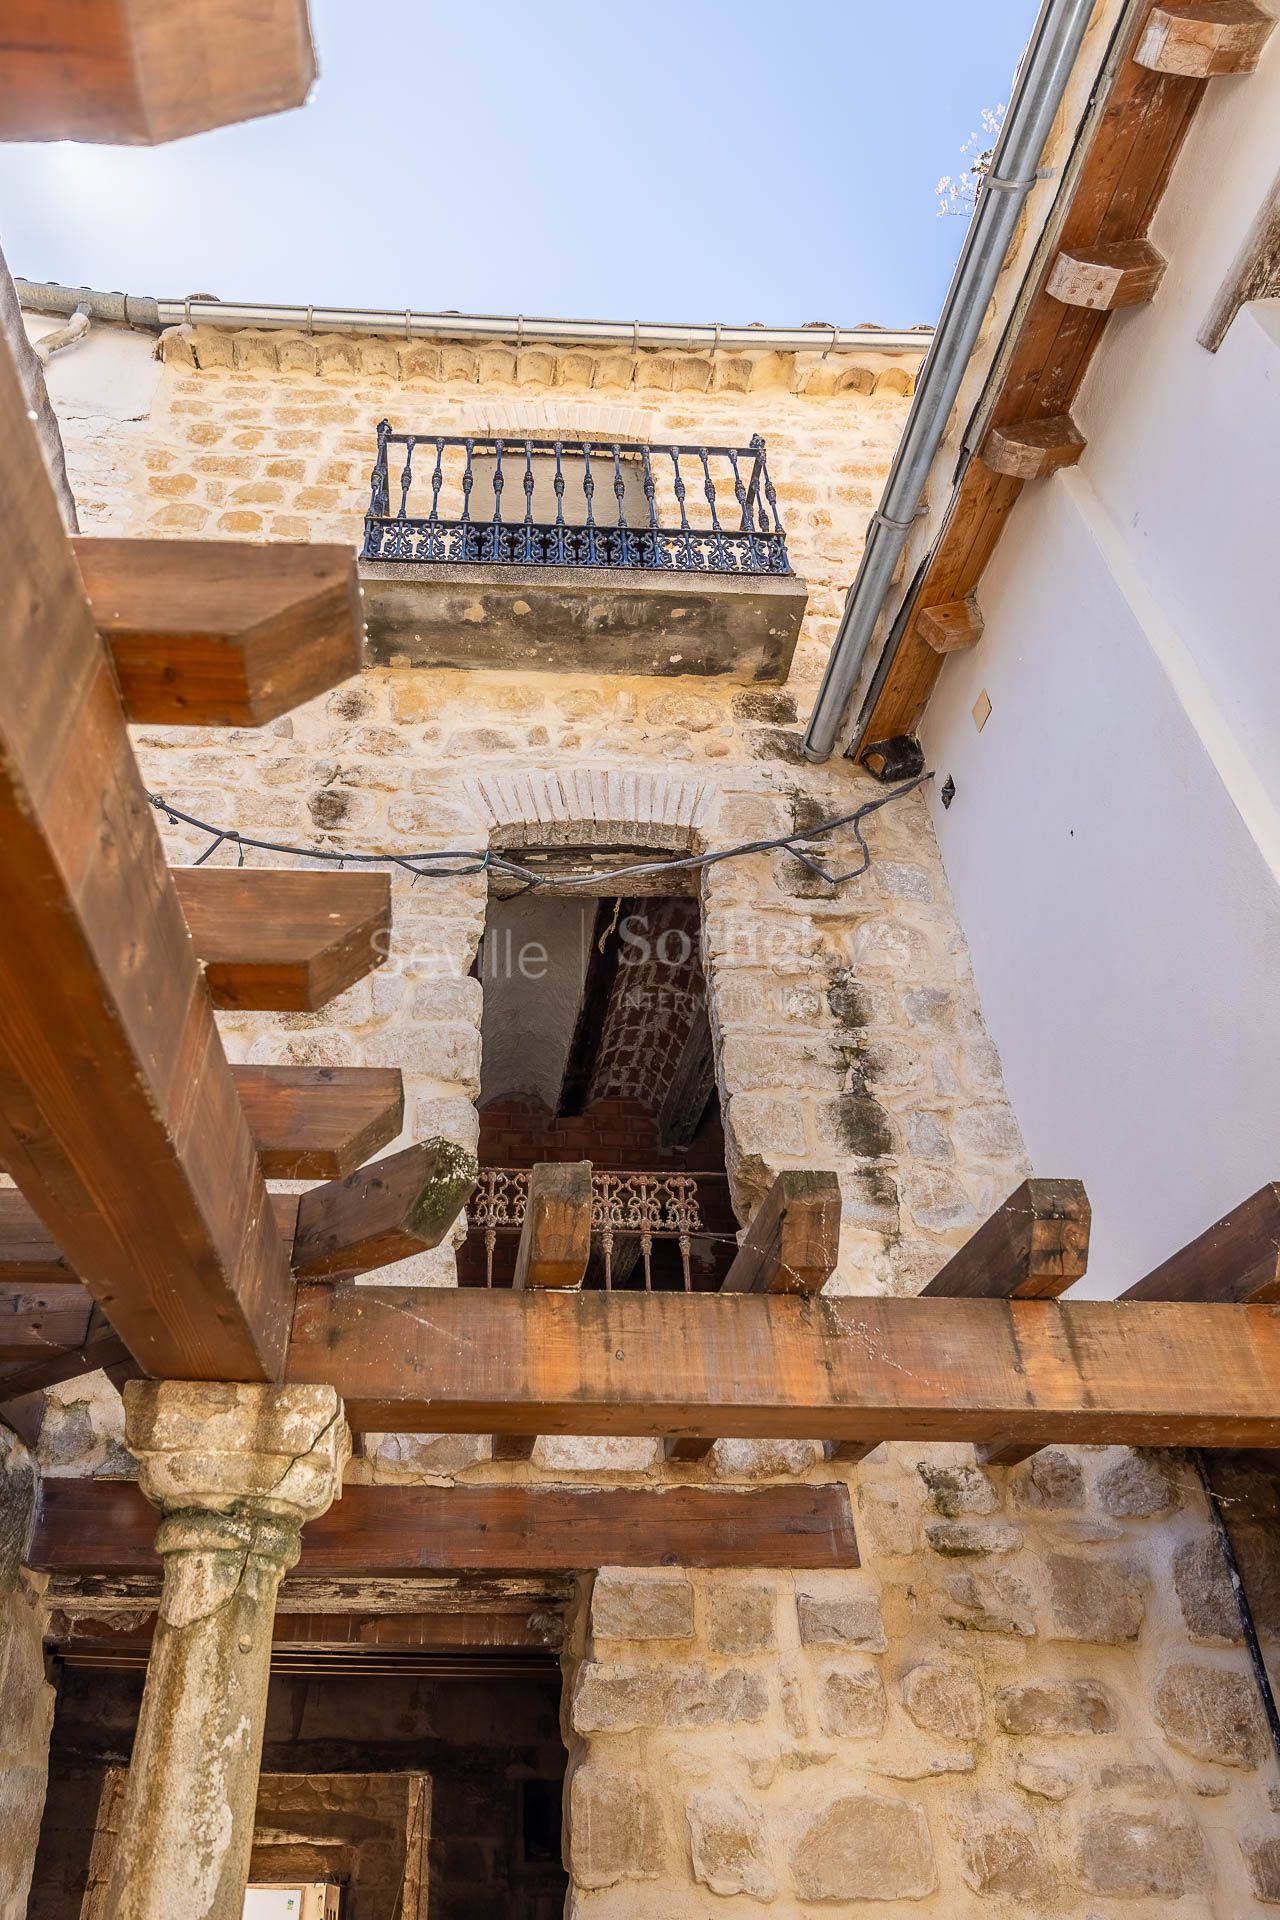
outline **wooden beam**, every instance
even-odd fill
[[[971,598],[939,604],[921,609],[918,618],[920,637],[938,654],[971,648],[978,643],[984,630],[984,622],[975,600]]]
[[[980,450],[980,459],[993,472],[1021,481],[1045,477],[1063,468],[1077,463],[1084,449],[1085,439],[1068,415],[1061,414],[1052,417],[990,427]]]
[[[354,1430],[740,1436],[982,1442],[999,1433],[1012,1442],[1152,1445],[1273,1446],[1280,1444],[1280,1308],[1122,1302],[818,1296],[804,1297],[300,1286],[286,1378],[334,1385]]]
[[[403,1125],[403,1084],[399,1069],[364,1067],[237,1066],[231,1070],[264,1175],[277,1179],[340,1179],[351,1173],[398,1135]]]
[[[720,1290],[726,1293],[819,1293],[838,1261],[841,1203],[838,1179],[833,1173],[790,1170],[779,1173],[750,1223]]]
[[[0,347],[0,801],[0,1159],[140,1363],[149,1370],[178,1377],[259,1380],[274,1377],[283,1358],[293,1286],[234,1081],[228,1068],[126,729],[112,667],[96,633],[11,357]]]
[[[559,1623],[552,1618],[533,1616],[528,1605],[518,1611],[493,1611],[404,1613],[332,1612],[304,1613],[276,1612],[271,1634],[275,1651],[375,1649],[385,1652],[444,1652],[496,1648],[556,1648]],[[156,1618],[154,1611],[140,1618],[138,1609],[122,1610],[126,1625],[117,1625],[121,1613],[106,1617],[57,1609],[46,1642],[61,1651],[101,1649],[104,1653],[138,1652],[144,1660],[153,1640]]]
[[[33,1288],[20,1281],[0,1281],[0,1364],[24,1363],[49,1352],[50,1348],[79,1346],[87,1335],[94,1304],[84,1288],[56,1285],[46,1289]]]
[[[922,1296],[1009,1299],[1054,1299],[1083,1277],[1087,1267],[1092,1208],[1079,1181],[1032,1179],[1024,1182],[922,1291]],[[1039,1449],[1000,1439],[977,1443],[977,1456],[984,1464],[1013,1465]]]
[[[1276,177],[1218,294],[1211,311],[1197,337],[1201,345],[1211,352],[1217,352],[1240,308],[1248,302],[1280,296],[1280,175]]]
[[[1145,69],[1131,57],[1144,31],[1145,17],[1139,9],[1110,53],[1098,91],[1081,124],[1079,166],[1073,162],[1027,275],[1026,296],[1008,357],[999,363],[996,386],[983,398],[998,429],[1067,414],[1108,324],[1107,310],[1066,304],[1049,292],[1048,281],[1060,256],[1086,259],[1114,245],[1144,240],[1202,95],[1205,82]],[[974,594],[1016,505],[1023,481],[993,470],[979,459],[968,461],[951,500],[885,671],[879,677],[879,693],[859,728],[858,753],[864,754],[870,744],[915,732],[944,662],[919,632],[919,610]]]
[[[1045,286],[1047,295],[1066,305],[1106,312],[1151,301],[1158,289],[1166,267],[1166,260],[1148,240],[1140,239],[1061,250],[1055,259]]]
[[[1126,1300],[1204,1302],[1259,1303],[1280,1301],[1280,1182],[1269,1182],[1123,1294]]]
[[[298,1576],[356,1574],[365,1579],[464,1570],[471,1572],[577,1571],[607,1565],[638,1566],[846,1568],[859,1564],[847,1490],[839,1485],[764,1487],[738,1492],[691,1488],[654,1490],[517,1487],[348,1486],[329,1512],[304,1530]],[[133,1482],[45,1479],[28,1564],[35,1571],[110,1574],[157,1571],[155,1514]]]
[[[0,1189],[0,1279],[22,1283],[29,1288],[60,1284],[82,1284],[43,1223],[22,1194],[15,1189]]]
[[[304,104],[316,74],[305,0],[88,0],[53,6],[45,0],[2,0],[0,7],[0,139],[27,141],[66,140],[149,145]]]
[[[1087,1265],[1092,1210],[1081,1182],[1075,1180],[1031,1179],[1024,1181],[922,1290],[921,1297],[1008,1299],[1049,1299],[1057,1297],[1084,1275]]]
[[[591,1162],[535,1164],[531,1171],[527,1203],[518,1246],[512,1284],[514,1288],[581,1288],[590,1255],[592,1212]]]
[[[43,1351],[31,1351],[17,1364],[8,1366],[0,1376],[0,1399],[6,1403],[17,1400],[100,1369],[121,1377],[133,1377],[137,1372],[128,1349],[113,1329],[99,1306],[91,1305],[86,1315],[81,1336],[68,1344],[55,1346]]]
[[[73,543],[96,625],[111,654],[129,720],[153,725],[256,726],[271,720],[355,674],[360,669],[363,627],[354,551],[344,545],[78,537]]]
[[[1120,1296],[1126,1301],[1258,1304],[1280,1300],[1280,1183],[1269,1183]],[[1035,1445],[994,1442],[978,1448],[982,1464],[1014,1466],[1039,1450]]]
[[[274,1011],[316,1011],[383,963],[388,950],[391,912],[389,875],[366,871],[324,872],[201,866],[173,869],[173,879],[193,943],[215,1006],[224,1009]]]
[[[1218,76],[1253,73],[1275,23],[1274,17],[1246,0],[1192,0],[1191,4],[1153,6],[1133,58],[1137,64],[1156,72],[1202,80]]]
[[[435,1138],[364,1166],[344,1179],[307,1191],[298,1202],[292,1259],[295,1273],[310,1279],[347,1277],[401,1260],[440,1244],[475,1189],[477,1172],[475,1157],[449,1140]]]

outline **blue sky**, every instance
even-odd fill
[[[959,150],[985,106],[1002,102],[1037,9],[1031,0],[917,0],[911,8],[875,0],[738,0],[738,4],[618,4],[618,0],[473,0],[469,6],[432,0],[311,0],[322,74],[306,109],[147,151],[69,146],[0,148],[0,243],[15,274],[149,294],[616,318],[907,325],[935,319],[962,236],[962,221],[937,215],[937,177],[960,170]]]

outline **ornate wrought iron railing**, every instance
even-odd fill
[[[612,1289],[615,1252],[622,1241],[638,1241],[644,1289],[652,1291],[652,1257],[655,1240],[675,1240],[679,1249],[684,1289],[691,1292],[691,1240],[707,1231],[699,1202],[697,1176],[654,1173],[621,1173],[592,1170],[592,1241],[602,1257],[604,1288]],[[476,1191],[467,1207],[468,1229],[484,1234],[487,1286],[493,1286],[494,1256],[499,1234],[520,1234],[527,1205],[530,1175],[529,1170],[488,1167],[480,1169]]]
[[[619,442],[397,433],[386,420],[380,422],[363,551],[366,560],[424,563],[601,568],[762,575],[790,574],[784,531],[760,435],[744,447],[628,445]]]

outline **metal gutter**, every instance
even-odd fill
[[[377,334],[409,339],[427,338],[586,346],[659,347],[695,352],[711,350],[843,353],[876,351],[890,354],[925,350],[932,335],[930,329],[819,326],[786,328],[699,323],[579,320],[441,312],[236,303],[197,297],[173,300],[18,280],[14,281],[23,309],[67,316],[83,306],[91,318],[158,332],[175,325],[190,324],[232,329],[298,330],[307,333]]]
[[[1045,0],[1019,73],[1013,97],[951,284],[880,505],[872,520],[858,573],[850,593],[803,740],[807,759],[818,762],[829,759],[874,635],[900,557],[922,505],[925,488],[1027,198],[1033,188],[1047,139],[1073,72],[1094,7],[1094,0]]]

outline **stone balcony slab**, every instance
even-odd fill
[[[594,568],[492,566],[366,561],[360,563],[371,665],[649,675],[724,676],[747,682],[782,682],[787,676],[807,602],[807,586],[798,576],[622,571]]]

